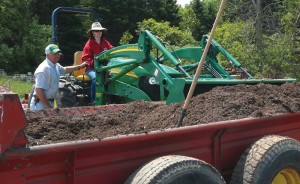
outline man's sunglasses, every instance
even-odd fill
[[[92,32],[103,32],[100,30],[95,30]]]

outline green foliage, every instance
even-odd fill
[[[15,0],[17,1],[2,0],[0,6],[0,29],[1,33],[0,38],[0,64],[9,74],[16,73],[21,73],[25,71],[34,71],[37,66],[44,58],[44,48],[49,42],[51,35],[51,30],[50,28],[52,11],[58,7],[81,7],[85,9],[91,9],[99,12],[101,24],[108,29],[107,38],[112,44],[116,46],[124,32],[128,31],[127,36],[132,35],[132,41],[137,42],[138,35],[134,34],[137,27],[136,23],[146,18],[153,17],[158,20],[167,20],[171,22],[171,25],[178,25],[179,19],[178,12],[179,8],[176,3],[176,0],[158,0],[154,1],[142,0],[131,0],[127,1],[115,0],[101,0],[97,1],[91,0],[62,0],[58,1],[42,0]],[[70,12],[59,12],[57,19],[57,37],[58,43],[63,51],[64,55],[60,62],[63,65],[69,65],[73,63],[73,53],[78,50],[82,50],[83,46],[87,39],[87,32],[94,20],[92,16],[88,15],[78,14]]]
[[[198,19],[197,19],[195,14],[191,6],[186,6],[188,7],[182,8],[179,10],[179,14],[181,18],[180,20],[179,27],[181,30],[185,30],[193,33],[197,31],[197,27],[200,23]]]
[[[120,45],[127,44],[131,43],[130,42],[133,38],[133,36],[128,32],[130,31],[126,31],[123,35],[120,40]]]
[[[293,71],[292,73],[298,77],[300,79],[299,69],[300,65],[300,36],[299,32],[300,28],[300,18],[299,20],[300,14],[299,8],[300,6],[300,1],[298,0],[287,0],[283,2],[282,6],[280,6],[281,12],[282,12],[280,18],[280,24],[283,30],[285,39],[286,42],[282,43],[283,45],[287,45],[288,50],[290,54],[289,55],[290,59],[289,60],[292,66],[291,68]]]
[[[63,52],[64,57],[59,61],[63,66],[72,65],[73,63],[73,57],[75,52],[82,49],[87,39],[87,31],[91,24],[87,26],[83,26],[83,22],[86,20],[94,21],[94,18],[88,14],[75,13],[73,12],[58,11],[57,16],[56,23],[55,28],[56,26],[56,40],[58,45],[59,45]],[[79,7],[80,0],[62,0],[58,1],[42,0],[32,0],[32,3],[30,5],[33,14],[39,17],[38,22],[46,25],[51,26],[52,22],[52,18],[51,17],[52,13],[56,8],[61,7]],[[52,34],[51,32],[46,36],[48,39],[44,45],[49,44]]]
[[[254,28],[249,23],[240,21],[241,22],[228,23],[230,22],[223,23],[216,31],[215,35],[215,39],[241,63],[244,67],[248,69],[250,73],[258,78],[267,77],[265,78],[270,78],[297,77],[299,66],[293,62],[293,54],[291,53],[292,47],[289,36],[287,35],[274,34],[270,36],[264,36],[264,42],[265,48],[263,54],[265,59],[261,60],[260,56],[258,54],[257,49],[255,43],[255,38],[249,39],[254,32]],[[221,56],[221,63],[225,66],[227,62]]]
[[[226,47],[233,56],[237,58],[249,69],[251,73],[257,77],[279,78],[286,77],[291,77],[298,78],[300,51],[300,41],[298,32],[300,27],[299,14],[299,10],[300,2],[296,0],[273,1],[273,0],[260,1],[242,0],[234,0],[228,2],[226,6],[225,13],[223,17],[226,21],[219,27],[222,31],[218,30],[219,34],[218,35],[223,45],[227,43],[227,47]],[[257,23],[258,6],[261,6],[261,10],[262,15],[260,21],[262,25],[260,30]],[[228,44],[234,37],[238,38],[238,46],[236,43]],[[243,33],[243,40],[238,33]],[[235,24],[239,22],[243,22],[243,25]],[[262,38],[260,42],[258,38]],[[240,47],[237,49],[233,48],[235,47]],[[261,2],[261,4],[256,3]]]
[[[158,22],[157,22],[153,19],[149,19],[138,23],[138,33],[139,33],[143,30],[150,30],[153,34],[158,36],[163,41],[168,43],[173,46],[181,47],[186,46],[197,45],[197,43],[193,38],[190,31],[184,30],[180,30],[178,27],[170,26],[170,23],[166,21]]]
[[[291,49],[292,45],[289,41],[290,40],[288,35],[283,35],[275,34],[273,35],[265,38],[265,44],[268,45],[264,51],[265,56],[266,54],[267,62],[264,62],[264,70],[262,74],[264,76],[271,78],[281,78],[286,76],[290,76],[293,74],[293,70],[297,69],[298,72],[299,70],[299,65],[298,67],[293,63],[290,62],[293,61],[293,57],[291,52],[292,48]]]
[[[129,0],[125,1],[121,0],[97,0],[99,1],[91,0],[86,0],[81,2],[81,5],[86,8],[92,9],[96,11],[100,14],[101,19],[101,23],[104,27],[108,28],[108,32],[107,37],[112,44],[116,46],[119,42],[124,32],[128,31],[133,37],[132,42],[137,43],[138,35],[134,32],[137,28],[137,22],[140,22],[146,19],[152,18],[158,21],[169,21],[173,25],[178,25],[179,19],[178,12],[179,8],[175,0]]]
[[[211,29],[213,25],[217,12],[219,5],[220,4],[216,5],[219,0],[208,0],[204,1],[198,0],[193,0],[190,5],[190,7],[194,13],[194,14],[189,13],[189,15],[192,15],[197,20],[190,25],[192,32],[193,36],[196,40],[200,40],[202,37],[202,35],[207,34]]]
[[[257,72],[258,68],[256,68],[256,61],[257,63],[259,57],[255,51],[255,44],[247,38],[249,34],[253,34],[254,31],[252,27],[246,22],[239,21],[241,22],[236,22],[232,23],[228,22],[225,22],[217,28],[214,39],[235,58],[246,68],[250,71],[251,74],[255,74]],[[220,57],[221,63],[224,67],[227,65],[228,61],[226,61],[224,57]]]
[[[44,49],[47,45],[48,37],[50,30],[49,26],[42,25],[38,25],[36,21],[37,20],[33,20],[32,24],[28,26],[29,30],[29,34],[28,32],[26,36],[25,34],[22,39],[22,43],[21,47],[17,46],[16,48],[15,46],[15,52],[14,57],[19,58],[17,61],[17,65],[20,62],[29,61],[18,71],[21,73],[28,73],[26,72],[31,71],[33,72],[32,68],[34,68],[41,63],[44,59],[45,58]]]
[[[5,33],[0,36],[1,47],[0,54],[0,64],[5,70],[8,74],[17,73],[27,72],[32,70],[43,58],[46,38],[46,34],[49,34],[50,30],[47,26],[38,25],[37,21],[37,17],[34,17],[28,9],[28,2],[21,0],[17,0],[13,2],[9,1],[2,1],[0,6],[1,10],[0,12],[1,16],[0,23],[0,33]]]
[[[139,33],[143,30],[148,30],[150,31],[161,40],[162,44],[165,45],[166,49],[171,50],[169,51],[179,48],[191,46],[195,46],[199,45],[197,41],[194,40],[190,31],[186,30],[181,30],[177,27],[173,26],[171,26],[169,22],[166,21],[158,22],[153,19],[149,19],[138,23],[138,28],[137,33]],[[154,47],[151,53],[155,53],[156,57],[158,57],[162,54]],[[165,62],[164,64],[172,66],[172,64]],[[184,63],[188,62],[186,60],[182,60],[183,64]]]

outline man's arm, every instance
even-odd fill
[[[87,62],[83,62],[82,64],[74,66],[67,66],[65,67],[66,71],[66,73],[70,73],[76,70],[82,69],[83,68],[89,64]]]
[[[44,90],[45,89],[39,88],[34,89],[36,90],[36,94],[37,96],[44,105],[45,105],[46,109],[51,109],[53,108],[50,104],[48,100],[45,95]]]

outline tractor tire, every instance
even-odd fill
[[[140,78],[138,86],[139,86],[139,90],[140,89],[146,93],[151,99],[153,101],[159,101],[160,99],[160,88],[159,84],[155,79],[154,77],[144,77],[144,76]]]
[[[203,161],[194,158],[183,156],[175,155],[166,156],[160,157],[144,165],[133,173],[126,181],[125,184],[226,184],[223,178],[220,174],[214,167],[207,163]]]
[[[242,156],[238,162],[235,168],[231,179],[230,184],[300,184],[300,143],[297,141],[291,138],[273,135],[262,138],[249,147]]]
[[[76,96],[76,92],[74,88],[70,83],[66,82],[63,86],[62,88],[59,88],[59,99],[57,103],[60,108],[70,107],[74,107],[79,105],[79,103]],[[62,82],[61,80],[60,82]]]

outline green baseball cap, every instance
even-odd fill
[[[54,54],[58,52],[62,52],[61,51],[57,45],[55,44],[49,44],[45,49],[45,54],[49,54],[50,53]]]

